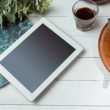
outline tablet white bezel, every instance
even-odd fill
[[[63,32],[54,25],[46,20],[47,19],[42,18],[39,22],[32,27],[23,35],[16,41],[5,51],[0,55],[0,62],[9,54],[19,45],[35,30],[42,24],[46,25],[49,28],[54,32],[60,36],[58,37],[61,37],[63,39],[74,48],[75,48],[75,51],[60,65],[46,80],[32,93],[25,87],[9,72],[8,71],[5,67],[2,67],[4,66],[0,64],[0,71],[4,77],[8,80],[27,98],[31,101],[33,101],[47,86],[62,72],[73,60],[74,59],[78,56],[79,53],[83,50],[81,46],[74,41]]]

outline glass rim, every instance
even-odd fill
[[[89,1],[95,5],[97,9],[97,11],[95,15],[95,16],[98,15],[99,11],[99,8],[97,4],[95,4],[97,3],[91,0],[88,0]],[[88,1],[86,0],[79,0],[75,2],[72,8],[73,15],[74,13],[75,15],[74,11],[74,8],[77,3],[81,1],[85,1],[83,2]]]

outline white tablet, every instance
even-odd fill
[[[3,53],[0,56],[0,72],[5,78],[9,80],[9,82],[13,84],[21,93],[31,101],[35,99],[54,79],[74,60],[78,55],[83,50],[81,46],[74,41],[63,32],[55,26],[45,19],[42,19],[30,29],[14,43]]]

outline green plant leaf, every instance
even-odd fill
[[[18,17],[21,22],[22,20],[22,13],[20,12],[18,12]]]
[[[12,0],[11,12],[12,14],[16,14],[17,12],[17,0]]]
[[[42,14],[47,10],[50,4],[50,1],[52,0],[38,0],[38,5],[36,0],[0,0],[0,23],[1,27],[3,22],[4,22],[4,16],[5,16],[7,23],[8,21],[11,22],[16,22],[18,19],[18,21],[22,21],[28,14],[36,12]]]
[[[16,19],[14,14],[7,14],[7,18],[9,22],[15,22]]]
[[[2,25],[3,20],[2,15],[0,15],[0,23],[1,27]]]
[[[43,14],[48,8],[50,4],[51,0],[40,0],[38,1],[39,5],[38,4],[37,8],[40,14]]]

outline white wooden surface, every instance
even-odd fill
[[[99,6],[100,11],[97,18],[96,23],[97,24],[94,29],[91,30],[86,32],[82,32],[76,29],[75,24],[71,10],[73,5],[76,0],[53,0],[52,5],[49,11],[42,17],[45,17],[55,24],[56,25],[71,37],[78,42],[83,46],[85,50],[83,54],[78,57],[48,88],[43,92],[39,98],[38,97],[34,103],[30,102],[26,99],[10,84],[5,87],[2,89],[0,89],[0,110],[109,110],[110,108],[110,84],[109,86],[110,77],[109,73],[106,70],[102,64],[100,58],[98,54],[97,47],[99,35],[102,28],[107,21],[107,18],[110,17],[110,3],[103,5]],[[29,18],[35,23],[41,18],[41,16],[35,15],[31,15]]]

